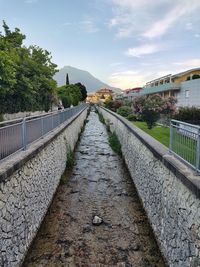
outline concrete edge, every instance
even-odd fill
[[[109,113],[115,117],[123,124],[129,129],[129,131],[135,135],[153,154],[154,156],[164,164],[164,166],[168,168],[170,172],[172,172],[190,191],[195,194],[196,197],[200,199],[200,176],[194,174],[194,170],[193,170],[183,163],[169,152],[169,151],[166,147],[149,135],[137,127],[133,125],[133,124],[123,117],[103,107],[99,107],[101,108]]]
[[[20,151],[13,155],[12,155],[3,161],[0,165],[0,183],[8,181],[12,174],[25,164],[25,163],[31,159],[42,150],[50,143],[60,134],[70,125],[75,121],[77,117],[85,111],[89,107],[86,107],[83,109],[75,115],[69,120],[52,131],[50,132],[42,138],[38,140],[31,144],[30,145],[25,151]]]

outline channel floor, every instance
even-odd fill
[[[57,192],[38,233],[32,245],[24,262],[23,267],[58,267],[62,266],[79,267],[164,267],[165,265],[144,211],[141,204],[134,185],[123,161],[110,147],[108,141],[108,135],[104,124],[100,122],[98,116],[95,112],[91,112],[88,118],[79,143],[75,151],[75,164],[71,173],[66,172],[65,176],[58,188]],[[102,225],[93,225],[92,221],[96,215],[103,219]]]

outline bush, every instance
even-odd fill
[[[173,118],[177,120],[184,121],[190,123],[196,124],[200,124],[200,109],[195,107],[183,107],[179,108],[179,109],[177,113]]]
[[[131,107],[127,106],[123,106],[119,108],[118,107],[117,112],[118,114],[124,117],[127,117],[132,114],[132,110]]]
[[[116,101],[111,101],[105,102],[105,107],[115,112],[116,112],[116,110],[122,106],[122,102],[120,101],[114,100]]]
[[[132,113],[133,114],[129,114],[127,117],[128,120],[131,121],[136,121],[137,119],[136,115]]]
[[[152,129],[156,124],[157,120],[159,119],[161,114],[165,114],[167,118],[168,117],[172,116],[175,112],[176,108],[175,107],[176,99],[172,97],[166,98],[162,98],[160,95],[157,94],[153,95],[148,95],[140,97],[137,97],[133,102],[134,111],[142,120],[146,122],[148,129]]]

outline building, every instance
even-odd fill
[[[124,93],[116,96],[116,99],[121,100],[128,100],[132,101],[136,97],[144,95],[155,94],[159,94],[163,97],[167,97],[172,96],[177,98],[177,106],[193,106],[200,107],[200,68],[192,69],[172,75],[172,74],[167,75],[153,80],[146,83],[146,84],[142,89],[138,88],[141,90],[136,90],[137,88],[133,89],[125,90]]]
[[[94,93],[92,93],[88,94],[86,101],[89,103],[92,103],[105,102],[107,99],[112,98],[114,97],[114,93],[113,91],[109,89],[104,88],[99,90]]]
[[[138,87],[134,88],[130,88],[123,91],[122,93],[115,95],[115,98],[113,99],[118,100],[123,100],[132,101],[135,97],[139,96],[141,90],[143,90],[143,88],[141,87]]]
[[[195,106],[200,107],[200,68],[194,68],[196,69],[192,69],[176,74],[172,75],[170,74],[151,81],[146,83],[146,84],[141,92],[142,95],[151,94],[159,94],[163,97],[167,97],[172,96],[177,98],[177,106]]]

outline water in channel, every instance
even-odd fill
[[[55,267],[65,266],[74,267],[99,267],[103,266],[114,267],[163,267],[165,266],[146,216],[138,197],[136,190],[128,172],[121,158],[113,152],[108,143],[108,138],[105,126],[99,121],[98,116],[95,112],[91,112],[88,118],[85,128],[75,152],[75,165],[71,174],[66,177],[66,182],[60,185],[51,206],[24,262],[24,267],[38,267],[42,266]],[[92,219],[96,215],[103,219],[103,223],[98,226],[92,224]]]

